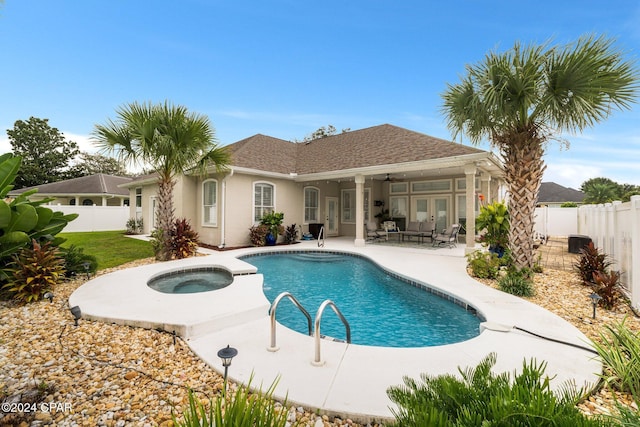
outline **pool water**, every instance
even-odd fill
[[[146,284],[151,288],[162,293],[179,294],[183,294],[205,292],[221,289],[229,285],[233,282],[233,277],[229,271],[211,268],[195,268],[191,269],[178,271],[167,273],[153,278]]]
[[[271,303],[281,292],[289,291],[315,319],[317,308],[328,298],[333,301],[350,324],[352,343],[361,345],[395,347],[419,347],[443,345],[467,340],[478,335],[480,320],[474,312],[389,274],[373,263],[363,258],[344,254],[321,252],[297,252],[242,257],[243,260],[257,267],[259,273],[264,275],[264,293]],[[307,319],[286,297],[277,307],[276,316],[278,322],[301,333],[308,334]],[[331,308],[327,307],[323,312],[320,333],[337,339],[346,339],[346,328]]]

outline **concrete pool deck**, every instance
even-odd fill
[[[293,331],[281,325],[277,326],[277,352],[269,352],[270,326],[268,314],[269,303],[262,293],[262,276],[251,266],[235,257],[268,250],[319,250],[315,241],[272,248],[251,248],[220,252],[212,251],[212,255],[122,270],[93,279],[76,290],[69,300],[70,306],[79,305],[84,318],[171,331],[181,335],[196,354],[219,372],[223,370],[216,351],[229,345],[239,350],[229,369],[229,379],[246,384],[253,375],[252,386],[267,388],[278,378],[274,396],[294,404],[365,423],[392,418],[391,403],[386,394],[387,387],[403,384],[403,375],[418,379],[423,372],[432,375],[458,372],[458,367],[476,366],[489,352],[497,353],[496,372],[521,370],[524,359],[547,362],[547,371],[555,388],[570,380],[579,386],[595,385],[602,364],[587,350],[542,339],[510,327],[515,326],[557,340],[588,347],[588,339],[575,327],[557,316],[527,301],[482,285],[467,275],[463,244],[453,249],[412,248],[390,247],[374,243],[358,249],[349,238],[327,239],[324,250],[348,252],[365,256],[386,269],[451,295],[474,306],[490,324],[508,326],[508,333],[486,328],[477,338],[451,345],[419,348],[389,348],[364,346],[321,340],[322,366],[313,366],[315,348],[313,338]],[[195,265],[220,266],[236,274],[233,285],[214,292],[183,295],[162,294],[147,287],[146,282],[152,276],[169,270],[182,269]],[[313,316],[317,307],[306,307]],[[385,307],[371,307],[374,312]]]

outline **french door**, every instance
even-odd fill
[[[450,215],[451,197],[449,196],[413,196],[411,199],[411,213],[410,215],[411,221],[436,221],[436,230],[440,231],[446,228],[449,224]]]

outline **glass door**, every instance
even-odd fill
[[[338,204],[338,197],[326,197],[326,202],[325,211],[326,213],[325,230],[327,236],[337,236],[338,234],[339,213]]]

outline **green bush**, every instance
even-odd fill
[[[512,379],[508,373],[496,374],[490,372],[496,361],[496,355],[492,353],[482,360],[476,368],[459,369],[461,379],[450,374],[439,376],[421,375],[421,382],[405,377],[403,386],[395,386],[388,389],[387,394],[398,407],[393,412],[397,425],[403,427],[444,426],[501,426],[505,427],[520,426],[564,426],[571,427],[602,426],[599,420],[589,418],[580,412],[576,406],[584,391],[566,387],[556,394],[551,389],[549,377],[545,375],[546,363],[523,362],[522,372],[518,374]]]
[[[3,287],[11,294],[13,298],[23,302],[31,302],[41,300],[45,293],[52,291],[54,287],[65,278],[64,260],[58,256],[59,250],[49,242],[40,245],[37,241],[33,239],[32,246],[23,248],[6,269],[9,277],[8,281]]]
[[[97,270],[98,266],[97,260],[95,256],[84,253],[84,249],[73,244],[68,247],[60,247],[60,254],[63,259],[67,278],[88,273],[91,274],[95,274]],[[88,266],[88,269],[85,268],[85,262]]]
[[[234,395],[226,400],[224,394],[218,395],[214,401],[210,400],[208,405],[203,404],[201,400],[197,398],[191,390],[188,394],[189,406],[182,415],[180,419],[172,415],[174,425],[178,427],[209,427],[220,426],[251,427],[283,427],[288,425],[287,420],[286,401],[282,406],[273,400],[272,396],[277,384],[276,380],[266,392],[259,391],[254,393],[248,392],[251,382],[251,378],[246,386],[240,385]]]
[[[498,280],[498,288],[503,291],[517,296],[526,297],[531,297],[536,293],[533,284],[532,271],[526,267],[519,270],[514,267],[508,270],[506,275],[502,277]]]
[[[600,342],[594,340],[594,346],[604,364],[604,372],[602,375],[603,380],[614,388],[621,391],[628,392],[637,392],[640,387],[640,333],[633,331],[626,326],[624,321],[610,325],[606,325],[604,332],[600,333]]]
[[[485,279],[493,279],[497,278],[501,264],[501,260],[497,254],[488,252],[476,251],[467,255],[468,264],[471,270],[472,276]]]

